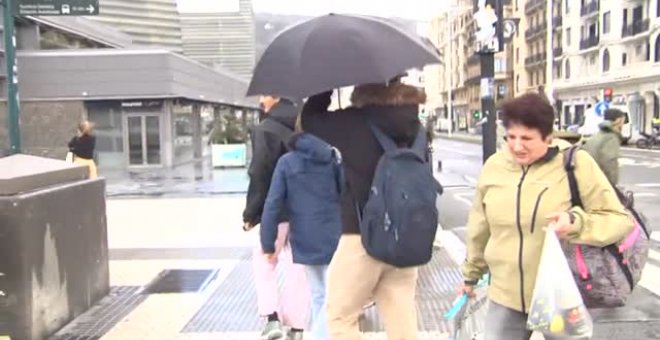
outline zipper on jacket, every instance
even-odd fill
[[[531,232],[533,235],[535,228],[535,224],[538,210],[542,197],[549,188],[547,187],[541,191],[536,200],[533,212],[531,226]]]
[[[520,276],[520,292],[521,304],[523,313],[525,312],[526,306],[524,296],[524,270],[522,262],[523,252],[523,231],[521,221],[521,199],[522,185],[527,174],[529,170],[529,166],[528,168],[522,167],[523,173],[518,184],[517,189],[516,214],[516,222],[518,230],[520,240],[519,245],[518,260],[518,264]]]

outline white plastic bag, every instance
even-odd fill
[[[449,340],[484,340],[485,321],[488,308],[488,303],[487,288],[489,277],[487,273],[474,288],[475,298],[471,299],[465,294],[458,297],[450,310],[445,314],[445,318],[453,321],[454,330]]]
[[[69,163],[73,163],[73,153],[71,152],[67,152],[65,160],[65,162]]]
[[[557,336],[583,338],[590,338],[593,333],[593,321],[585,306],[557,237],[554,231],[549,230],[546,234],[539,266],[529,314],[527,324],[528,329],[541,332],[548,335]]]

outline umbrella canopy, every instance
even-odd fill
[[[314,94],[341,87],[360,84],[385,82],[411,68],[420,68],[426,65],[440,62],[440,54],[428,41],[413,33],[404,30],[381,18],[347,15],[329,14],[295,25],[279,34],[264,52],[255,69],[247,95],[271,95],[295,99],[301,99]]]

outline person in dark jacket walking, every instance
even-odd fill
[[[360,338],[358,319],[364,305],[373,297],[385,324],[388,339],[417,339],[417,323],[415,299],[417,267],[396,268],[368,255],[362,244],[358,221],[357,210],[363,208],[368,198],[376,166],[384,152],[368,124],[373,124],[392,138],[398,145],[411,147],[421,125],[418,117],[419,107],[426,99],[424,92],[414,87],[405,85],[396,79],[386,84],[372,84],[356,86],[351,97],[352,106],[341,110],[328,112],[332,91],[310,97],[304,105],[302,115],[302,126],[305,131],[319,137],[339,149],[342,155],[344,172],[346,180],[341,195],[342,236],[328,270],[327,313],[330,338],[334,340],[351,340]]]
[[[621,135],[621,130],[625,121],[625,113],[617,109],[607,109],[604,113],[604,121],[599,124],[599,132],[589,138],[583,146],[583,149],[588,152],[597,163],[608,179],[615,187],[618,183],[619,175],[619,166],[618,161],[620,154],[620,148],[622,140]]]
[[[278,161],[267,198],[261,225],[261,243],[264,254],[274,254],[277,234],[277,220],[283,209],[288,208],[290,221],[290,240],[294,263],[305,265],[312,299],[312,340],[329,340],[325,313],[327,268],[336,249],[341,232],[341,223],[339,197],[342,183],[341,156],[338,150],[313,135],[303,133],[293,137],[291,143],[292,151],[286,154]]]
[[[293,263],[288,242],[289,223],[286,214],[282,213],[274,219],[278,222],[275,253],[267,255],[263,253],[261,243],[257,241],[253,253],[253,265],[257,294],[258,314],[268,318],[262,334],[262,339],[273,340],[283,337],[282,322],[296,331],[302,331],[307,325],[308,298],[300,293],[300,285],[306,285],[306,276],[304,266]],[[250,178],[245,209],[243,213],[244,230],[248,231],[261,222],[264,205],[275,167],[279,158],[287,152],[287,143],[293,132],[297,115],[296,105],[286,99],[269,96],[262,96],[260,101],[265,113],[265,119],[252,130],[253,157],[248,172]],[[283,265],[286,273],[286,283],[280,300],[276,267],[279,263]]]
[[[89,167],[89,179],[95,179],[98,175],[97,167],[94,160],[95,144],[95,137],[93,134],[93,129],[94,125],[90,122],[85,120],[80,123],[78,127],[78,134],[71,139],[68,144],[69,151],[73,154],[73,163],[81,165]]]

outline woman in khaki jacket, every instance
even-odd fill
[[[526,94],[508,101],[502,106],[503,124],[506,130],[506,143],[503,150],[492,156],[483,167],[468,222],[467,257],[462,269],[465,281],[463,290],[472,294],[472,287],[485,272],[489,271],[491,275],[489,290],[490,307],[487,315],[485,336],[487,340],[510,340],[529,339],[532,333],[525,329],[535,282],[546,228],[554,229],[559,237],[570,242],[598,246],[609,245],[624,238],[633,229],[633,221],[624,209],[607,179],[593,159],[583,150],[576,154],[576,176],[584,207],[571,207],[569,185],[563,163],[563,153],[571,144],[552,137],[554,111],[546,99],[537,94]]]

